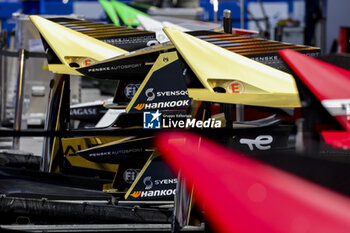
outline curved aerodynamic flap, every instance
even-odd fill
[[[133,26],[139,26],[140,24],[139,20],[137,19],[137,15],[141,15],[148,16],[147,14],[134,8],[127,5],[123,3],[118,1],[112,0],[111,2],[117,12],[119,17],[120,17],[124,24],[130,27]]]
[[[105,163],[117,164],[121,162],[129,161],[138,157],[143,156],[146,152],[146,150],[151,148],[152,137],[138,138],[128,137],[123,139],[101,145],[76,152],[76,154],[92,162]]]
[[[350,131],[350,72],[344,69],[302,54],[291,50],[283,50],[279,52],[281,56],[306,86],[317,98],[328,112],[348,131]]]
[[[247,233],[264,232],[272,233],[291,232],[302,232],[304,228],[308,233],[331,232],[350,232],[350,215],[348,211],[350,207],[350,199],[335,192],[263,163],[226,148],[204,138],[193,134],[182,132],[163,133],[156,138],[155,143],[158,152],[175,172],[181,171],[181,175],[186,178],[187,187],[194,187],[194,197],[199,206],[204,205],[207,219],[216,232],[243,232]]]
[[[165,34],[162,29],[164,27],[162,23],[154,19],[141,15],[136,16],[144,29],[149,31],[153,31],[156,33],[156,37],[159,42],[162,43],[169,41],[169,40]]]
[[[322,134],[322,136],[327,144],[332,145],[333,147],[345,149],[349,149],[350,147],[350,132],[344,131],[324,131],[320,133]]]
[[[183,58],[195,74],[204,87],[214,94],[214,88],[219,88],[225,92],[227,98],[239,95],[243,96],[244,94],[257,95],[256,99],[262,98],[258,94],[270,94],[272,99],[275,95],[287,95],[292,100],[293,104],[290,104],[291,101],[287,101],[289,106],[294,105],[295,107],[300,106],[297,89],[293,77],[289,74],[237,54],[215,45],[190,35],[170,28],[163,29]],[[269,106],[270,98],[266,97],[266,106]],[[281,102],[279,105],[283,106],[285,102]],[[254,105],[253,101],[248,103]],[[276,106],[276,99],[273,105]]]
[[[171,42],[159,44],[144,48],[133,51],[113,58],[98,62],[92,65],[77,69],[77,71],[85,75],[94,78],[123,80],[122,79],[132,80],[138,79],[143,80],[146,75],[151,68],[154,62],[158,57],[158,56],[161,51],[175,49]]]
[[[89,36],[83,34],[63,26],[39,16],[32,15],[30,18],[46,41],[48,45],[59,59],[62,64],[49,64],[50,71],[57,73],[80,75],[73,67],[72,69],[67,61],[67,57],[72,58],[80,57],[81,59],[87,58],[91,60],[100,61],[126,53],[128,52]]]
[[[99,0],[99,2],[114,25],[119,26],[120,26],[120,24],[119,19],[113,6],[108,0]]]

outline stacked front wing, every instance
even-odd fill
[[[130,50],[134,50],[156,42],[154,33],[114,26],[73,19],[63,18],[56,18],[48,19],[38,16],[30,16],[31,21],[35,24],[41,35],[44,46],[48,59],[49,70],[55,73],[81,75],[74,69],[91,65],[98,61],[100,61],[127,53]]]

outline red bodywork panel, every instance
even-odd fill
[[[235,35],[247,35],[258,34],[259,32],[254,30],[250,30],[237,28],[232,28],[232,34]]]
[[[156,138],[156,148],[165,160],[176,173],[180,169],[190,188],[194,186],[194,195],[199,204],[205,206],[207,216],[211,224],[217,232],[252,233],[299,233],[303,232],[312,233],[325,233],[350,232],[350,199],[327,189],[268,165],[227,149],[213,142],[190,133],[174,133],[163,133]]]
[[[350,132],[350,71],[341,68],[291,50],[281,50],[279,54],[292,70],[311,91],[332,116],[340,123],[347,132]],[[346,148],[350,148],[350,133],[338,132],[335,131],[331,132],[321,132],[327,144],[330,144],[337,147]]]
[[[304,83],[320,101],[331,99],[346,99],[350,98],[350,71],[341,68],[294,51],[290,50],[282,50],[278,53],[293,71]]]
[[[328,131],[325,131],[321,133],[326,143],[333,146],[334,147],[346,149],[350,149],[350,132],[329,131]]]

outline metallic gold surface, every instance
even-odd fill
[[[92,136],[90,137],[66,138],[61,139],[62,145],[65,156],[72,166],[76,167],[87,168],[96,170],[100,170],[110,172],[116,172],[119,166],[118,164],[99,163],[91,162],[79,156],[75,155],[76,152],[92,147],[119,140],[124,137],[101,136]]]
[[[81,74],[69,66],[69,57],[77,57],[81,59],[88,58],[99,61],[114,57],[128,52],[124,50],[103,42],[99,40],[68,28],[39,16],[32,15],[30,18],[46,41],[63,64],[49,64],[49,70],[55,73],[60,73],[76,75],[80,75]]]
[[[195,100],[200,100],[224,103],[233,103],[237,104],[271,106],[290,107],[300,107],[300,102],[295,82],[291,75],[232,52],[182,32],[169,28],[163,29],[181,55],[205,88],[189,89],[189,96]],[[221,91],[225,90],[225,93],[218,93],[213,90],[220,87]]]
[[[59,137],[54,137],[52,146],[50,159],[49,172],[59,172],[61,168],[60,167],[59,165],[55,166],[53,166],[56,156],[58,156],[60,145],[61,147],[61,142]],[[63,84],[67,81],[65,80],[63,80],[62,91],[61,89],[59,104],[59,108],[57,116],[56,123],[55,131],[59,131],[61,129],[60,120],[62,106],[62,102],[65,85]]]
[[[83,151],[85,152],[96,149],[100,148],[107,147],[115,145],[117,145],[125,143],[133,142],[137,141],[141,141],[143,140],[153,138],[151,137],[138,138],[134,139],[136,138],[132,136],[130,137],[119,137],[119,138],[109,142],[104,143],[100,145],[98,145],[88,148],[80,150],[82,153]]]
[[[97,62],[94,64],[102,64],[102,63],[114,61],[119,60],[140,56],[146,54],[163,51],[175,48],[171,42],[167,42],[167,43],[160,44],[149,47],[144,48],[129,52],[103,61]]]

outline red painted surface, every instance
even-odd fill
[[[283,50],[279,52],[284,61],[288,64],[295,73],[312,92],[320,101],[327,100],[350,99],[350,72],[341,68],[307,56],[291,50]],[[344,127],[347,132],[322,132],[322,135],[326,143],[339,148],[350,148],[350,132],[349,115],[337,115],[333,117]]]
[[[240,93],[238,83],[235,83],[231,85],[232,93]]]
[[[195,185],[194,194],[197,201],[205,206],[209,221],[218,232],[255,233],[325,233],[350,232],[350,199],[336,193],[275,168],[235,152],[229,150],[213,142],[190,133],[174,133],[160,134],[156,139],[156,145],[157,149],[173,170],[177,171],[181,168],[182,173],[186,178],[188,185]]]
[[[281,50],[279,53],[283,59],[291,68],[295,73],[307,86],[315,95],[320,101],[328,99],[346,99],[350,98],[350,72],[341,68],[294,51],[290,50]]]
[[[240,29],[236,28],[232,28],[233,35],[246,35],[257,34],[260,32],[252,30]]]
[[[341,28],[339,29],[338,42],[338,51],[336,51],[343,54],[347,53],[348,47],[347,48],[349,41],[348,43],[347,38],[348,30],[345,28]]]
[[[331,131],[325,131],[321,133],[323,138],[326,143],[335,147],[340,148],[346,149],[350,149],[350,132]]]

